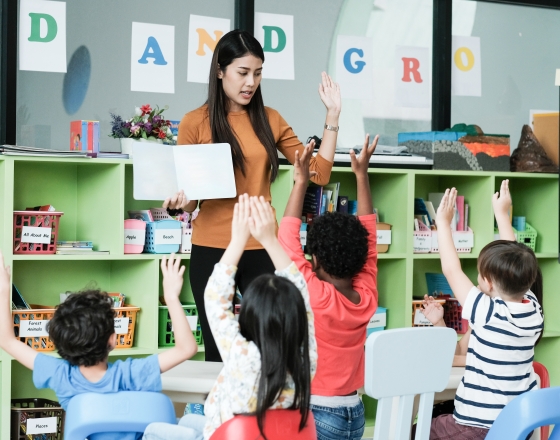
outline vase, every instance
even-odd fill
[[[148,142],[156,144],[161,144],[164,142],[160,139],[154,140],[149,140],[142,138],[137,139],[133,138],[120,138],[121,148],[121,153],[126,154],[128,154],[130,159],[132,159],[133,145],[138,142]]]

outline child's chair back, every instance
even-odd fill
[[[378,400],[374,437],[374,440],[385,440],[391,438],[398,440],[409,440],[410,434],[414,399],[415,395],[420,394],[420,400],[415,440],[429,440],[434,393],[444,390],[449,380],[457,339],[456,332],[450,328],[438,327],[426,327],[424,328],[405,328],[371,333],[366,342],[365,385],[365,393]],[[394,435],[390,434],[393,415],[397,416]],[[398,410],[393,411],[393,401],[394,397],[399,397]]]
[[[546,388],[550,387],[550,380],[548,371],[544,365],[538,362],[534,361],[533,366],[535,372],[539,378],[540,382],[540,388]],[[547,440],[549,437],[549,425],[543,425],[540,430],[540,440]]]
[[[65,438],[73,440],[83,440],[95,434],[108,433],[122,433],[120,438],[124,438],[126,433],[143,433],[148,424],[155,422],[177,424],[173,404],[167,396],[154,392],[123,391],[116,393],[101,394],[97,393],[86,393],[77,395],[70,400],[66,413],[65,426]]]
[[[518,396],[506,405],[500,413],[486,436],[486,440],[525,440],[529,434],[535,429],[544,426],[560,424],[560,387],[553,387],[530,391]],[[554,429],[549,438],[551,440],[560,440],[560,429]]]
[[[264,432],[268,440],[316,440],[317,436],[313,414],[309,411],[307,422],[303,430],[299,431],[299,427],[301,416],[299,410],[276,409],[278,410],[267,410],[264,422]],[[242,415],[238,415],[223,424],[215,431],[210,440],[263,439],[258,428],[256,416]]]

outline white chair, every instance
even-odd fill
[[[457,341],[457,335],[453,329],[441,327],[427,327],[423,328],[405,328],[371,333],[366,342],[365,381],[365,394],[378,400],[378,404],[375,425],[374,440],[409,440],[410,435],[414,397],[420,393],[420,400],[415,440],[428,440],[435,392],[443,391],[448,383]],[[399,398],[394,435],[391,428],[393,412],[393,400]]]

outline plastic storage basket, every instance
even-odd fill
[[[54,316],[55,309],[49,306],[31,305],[32,309],[12,310],[12,317],[15,335],[24,343],[37,351],[53,351],[55,348],[53,343],[49,337],[46,329],[48,321]]]
[[[11,419],[10,440],[26,440],[30,439],[43,440],[62,440],[64,424],[65,413],[58,402],[39,398],[33,399],[15,399],[11,401]]]
[[[457,299],[453,298],[445,298],[444,311],[444,320],[448,328],[452,328],[459,334],[463,334],[467,332],[468,328],[468,320],[462,318],[462,307],[459,303]]]
[[[153,222],[148,222],[146,225],[146,238],[144,248],[144,252],[151,253],[171,253],[178,252],[181,244],[181,222],[173,220],[161,220]],[[169,240],[168,237],[173,237],[173,240]],[[165,243],[160,240],[168,240]],[[174,244],[170,242],[174,240]]]
[[[144,248],[145,242],[146,226],[146,222],[136,219],[125,219],[124,222],[124,254],[135,254],[142,253]]]
[[[158,343],[159,347],[170,347],[175,345],[175,340],[173,332],[171,319],[168,310],[168,306],[159,306],[159,320]],[[183,305],[183,309],[187,317],[198,316],[196,305],[192,304]],[[198,345],[203,345],[202,334],[198,318],[197,321],[196,330],[192,333]]]
[[[115,314],[115,329],[117,336],[115,349],[124,348],[130,348],[133,346],[135,329],[137,318],[140,308],[132,305],[125,305],[124,307],[114,308]]]
[[[423,301],[421,300],[413,300],[412,303],[412,326],[415,327],[422,327],[431,326],[432,324],[427,322],[428,321],[420,311],[422,310]],[[415,318],[417,314],[418,312],[419,314],[422,319],[423,323],[415,323]],[[445,301],[446,300],[440,299],[436,299],[436,301],[443,305],[444,305]]]
[[[59,222],[63,212],[35,211],[14,211],[13,216],[13,250],[14,254],[55,254]]]
[[[526,223],[525,226],[525,231],[518,231],[514,229],[517,238],[517,242],[522,243],[529,247],[535,252],[536,250],[537,232],[530,224]]]

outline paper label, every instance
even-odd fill
[[[145,230],[139,229],[124,229],[124,245],[139,245],[143,246],[145,243]]]
[[[197,331],[198,325],[198,316],[186,316],[188,322],[190,327],[191,331]],[[173,324],[172,326],[172,331],[174,331]]]
[[[371,318],[367,327],[368,328],[386,327],[386,313],[381,313],[379,314],[374,314],[372,318]]]
[[[305,246],[306,244],[307,235],[307,231],[300,231],[299,236],[300,234],[300,242],[302,246]]]
[[[473,246],[474,237],[473,234],[469,233],[465,234],[466,233],[453,233],[453,239],[455,247],[455,248],[459,249],[464,248],[472,248]]]
[[[114,324],[115,332],[117,335],[122,334],[128,334],[129,320],[128,316],[123,318],[115,318],[114,320]]]
[[[44,227],[37,227],[23,226],[22,230],[21,243],[39,243],[50,244],[51,240],[51,235],[52,229]]]
[[[429,252],[431,249],[431,236],[420,236],[414,235],[413,248],[414,252]]]
[[[20,323],[19,337],[40,337],[49,336],[46,328],[49,320],[21,320]]]
[[[377,244],[386,244],[390,245],[391,243],[392,233],[391,235],[391,230],[377,230]]]
[[[421,311],[420,309],[416,309],[414,319],[414,325],[425,325],[432,326],[432,324],[425,316]]]
[[[181,229],[155,229],[155,238],[154,240],[155,244],[163,245],[180,244],[182,239]]]
[[[31,435],[36,434],[57,433],[57,427],[58,417],[49,417],[47,418],[31,418],[27,419],[27,425],[26,434]]]

